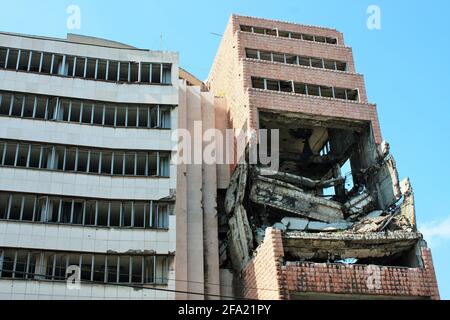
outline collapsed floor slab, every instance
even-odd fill
[[[380,258],[392,256],[412,249],[422,237],[420,233],[400,231],[380,233],[363,233],[365,234],[351,232],[329,233],[286,232],[283,236],[283,242],[286,253],[297,259],[343,259],[354,258],[358,259],[371,258]]]

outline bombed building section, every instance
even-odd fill
[[[226,105],[227,127],[238,132],[259,132],[259,137],[249,137],[245,160],[254,159],[254,150],[269,154],[258,163],[235,158],[237,165],[230,165],[228,179],[223,178],[223,172],[218,170],[218,181],[227,182],[218,185],[217,200],[221,289],[233,286],[233,292],[227,291],[228,295],[256,299],[361,298],[379,299],[390,298],[440,299],[430,250],[416,226],[414,194],[409,178],[400,180],[394,157],[387,142],[383,141],[376,105],[368,102],[363,75],[356,73],[352,50],[345,45],[342,33],[332,29],[234,15],[230,19],[207,82],[207,88]],[[278,147],[271,139],[272,130],[278,130],[273,137],[279,141]],[[273,163],[266,163],[267,158],[276,158]],[[333,61],[344,62],[339,68]]]
[[[351,259],[361,264],[406,265],[417,262],[401,261],[403,256],[414,249],[421,238],[415,226],[413,193],[408,179],[400,183],[394,159],[389,150],[389,145],[385,142],[378,146],[374,142],[369,124],[336,123],[332,120],[303,120],[294,116],[260,112],[261,128],[280,129],[280,170],[275,172],[261,166],[241,166],[235,171],[225,198],[225,213],[228,218],[229,230],[228,239],[228,258],[235,271],[240,271],[250,259],[255,248],[263,242],[266,228],[272,227],[283,232],[283,242],[289,260],[336,262]],[[349,163],[350,173],[343,171],[344,165]],[[401,191],[400,185],[406,186]]]

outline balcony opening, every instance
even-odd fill
[[[68,117],[70,120],[70,122],[80,123],[82,118],[81,115],[82,105],[79,101],[73,100],[71,101],[70,118],[68,113]]]
[[[62,75],[70,77],[74,77],[74,67],[75,57],[71,56],[66,56],[66,60],[65,67],[63,71]]]
[[[286,54],[286,63],[291,64],[297,64],[297,56],[288,54]]]
[[[347,64],[344,62],[342,62],[338,61],[337,64],[337,70],[342,71],[347,71]]]
[[[84,123],[88,124],[92,124],[93,112],[93,104],[89,103],[82,103],[82,113],[81,122]]]

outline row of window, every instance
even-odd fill
[[[327,37],[307,34],[280,30],[276,28],[274,29],[258,27],[251,26],[241,25],[241,31],[253,33],[260,34],[275,36],[301,40],[317,42],[321,43],[336,44],[338,43],[337,38]]]
[[[306,95],[318,96],[339,99],[355,101],[359,101],[359,95],[357,89],[348,89],[332,87],[322,86],[311,84],[299,83],[291,81],[274,80],[254,77],[252,77],[252,84],[253,88],[276,91],[283,92],[287,92]]]
[[[136,256],[110,255],[75,253],[60,253],[44,251],[4,249],[0,249],[0,278],[5,279],[25,279],[57,281],[65,281],[74,274],[74,269],[78,270],[77,276],[79,276],[81,281],[98,283],[151,284],[163,285],[168,284],[169,256]]]
[[[169,225],[169,215],[173,215],[174,208],[172,204],[163,202],[149,201],[119,201],[76,199],[65,197],[0,192],[0,220],[21,221],[29,222],[63,224],[102,227],[127,228],[164,229],[168,229]]]
[[[6,116],[37,119],[72,122],[76,123],[117,127],[140,128],[171,129],[171,107],[166,105],[132,105],[104,103],[75,99],[17,93],[0,91],[0,115]]]
[[[8,166],[52,170],[68,172],[85,173],[107,175],[122,176],[162,177],[166,178],[170,176],[170,153],[157,151],[147,152],[131,152],[112,150],[88,149],[79,147],[59,146],[0,140],[0,165]]]
[[[171,84],[171,64],[136,62],[126,62],[75,56],[10,48],[0,47],[0,67],[9,70],[40,73],[50,75],[54,75],[115,82],[156,84]]]
[[[277,62],[287,64],[291,64],[311,67],[316,68],[335,70],[342,71],[347,71],[347,66],[346,62],[331,60],[324,59],[320,58],[300,56],[282,53],[272,52],[260,50],[252,49],[246,49],[246,54],[247,58]]]

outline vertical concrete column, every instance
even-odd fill
[[[217,198],[217,167],[215,163],[203,163],[202,195],[203,207],[204,250],[205,286],[206,299],[217,299],[220,294],[219,250],[218,235]],[[211,141],[203,141],[203,151],[211,154],[205,154],[213,158],[217,154],[217,150],[211,151],[217,147],[216,139],[221,137],[216,137],[215,122],[215,111],[214,94],[203,92],[201,95],[201,103],[203,130],[204,139],[211,139]]]

